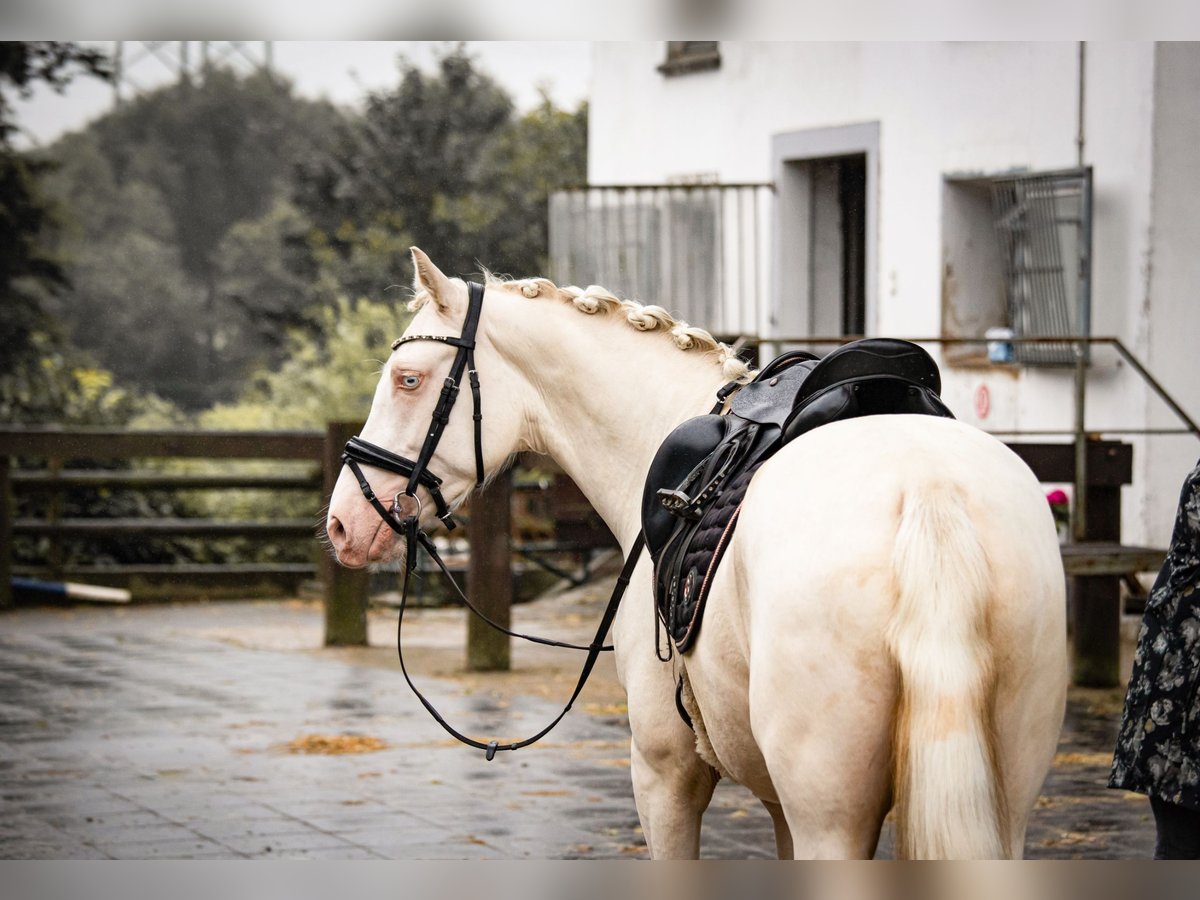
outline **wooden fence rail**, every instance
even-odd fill
[[[315,540],[322,522],[288,516],[288,503],[279,504],[280,515],[261,521],[178,518],[63,518],[61,499],[44,521],[13,517],[13,492],[58,494],[76,488],[195,490],[256,489],[291,492],[320,490],[325,504],[340,471],[342,446],[357,431],[354,423],[331,423],[325,431],[264,432],[130,431],[46,428],[0,428],[0,606],[11,604],[12,540],[14,533],[49,539],[53,551],[43,574],[111,582],[113,577],[172,578],[183,581],[220,580],[251,589],[252,579],[297,578],[321,574],[325,603],[327,644],[365,644],[368,573],[340,568]],[[1132,446],[1121,442],[1092,440],[1087,442],[1084,540],[1063,546],[1064,568],[1070,580],[1075,681],[1083,684],[1110,685],[1118,681],[1120,590],[1122,581],[1133,585],[1132,573],[1156,570],[1165,551],[1120,544],[1120,489],[1132,481]],[[64,564],[60,539],[117,534],[299,540],[310,543],[314,562],[98,566]],[[493,495],[478,504],[479,528],[469,581],[472,599],[496,618],[506,620],[509,593],[495,590],[513,553],[536,555],[536,544],[512,545],[508,528],[508,482],[500,481]],[[139,470],[99,471],[75,465],[86,460],[125,460],[130,459],[181,458],[217,460],[309,460],[315,465],[310,473],[172,473]],[[1066,443],[1010,444],[1043,482],[1071,482],[1075,476],[1075,447]],[[612,540],[589,512],[581,513],[568,495],[554,505],[557,546],[598,547]],[[507,642],[471,628],[468,658],[479,668],[507,667]],[[13,459],[46,461],[45,469],[13,469]]]
[[[11,582],[13,574],[137,587],[165,583],[171,597],[225,587],[249,596],[283,582],[295,585],[306,578],[321,577],[325,602],[325,642],[332,645],[366,644],[369,573],[341,568],[317,543],[324,521],[291,515],[292,498],[308,493],[307,506],[324,508],[341,469],[341,449],[358,428],[357,423],[333,422],[323,431],[222,432],[185,430],[135,431],[52,427],[0,428],[0,607],[12,604]],[[487,497],[477,499],[473,513],[479,519],[467,588],[475,605],[506,622],[512,594],[510,559],[514,552],[559,575],[572,576],[545,557],[564,551],[582,553],[585,574],[592,549],[612,545],[612,540],[573,485],[556,480],[529,488],[553,509],[553,538],[517,541],[510,539],[510,483],[498,478]],[[68,540],[128,536],[300,541],[310,550],[311,562],[156,563],[88,564],[70,562],[63,545]],[[262,520],[164,517],[68,517],[63,514],[65,492],[79,489],[125,491],[265,490],[279,493],[278,514]],[[307,472],[176,472],[140,469],[85,469],[85,465],[131,460],[186,459],[213,461],[274,460],[312,462]],[[508,667],[507,639],[472,626],[468,631],[468,664],[477,670]],[[45,540],[49,549],[42,564],[13,569],[11,548],[13,535]],[[48,513],[44,518],[14,517],[14,493],[45,498]]]
[[[354,425],[331,425],[324,431],[202,431],[179,429],[148,431],[50,427],[0,428],[0,606],[11,604],[11,579],[14,574],[112,583],[137,579],[143,582],[170,580],[179,594],[198,585],[228,585],[254,591],[281,579],[292,583],[321,574],[327,599],[344,590],[342,569],[321,565],[316,537],[322,522],[287,514],[293,503],[279,502],[280,515],[259,521],[209,518],[69,518],[62,515],[64,492],[79,489],[196,491],[201,490],[260,490],[310,494],[325,503],[336,477],[345,432],[354,430]],[[83,565],[64,562],[63,540],[139,534],[156,537],[234,538],[304,542],[309,552],[310,562],[271,562]],[[81,464],[135,459],[272,460],[312,462],[308,472],[176,472],[82,468]],[[49,547],[45,564],[14,571],[11,548],[14,535],[46,539]],[[14,518],[13,492],[47,497],[49,514],[45,519]],[[333,636],[338,643],[365,641],[365,620],[360,634],[339,632]],[[44,468],[14,468],[13,460],[42,460]],[[351,577],[355,589],[365,591],[365,581]],[[354,602],[365,611],[365,595]]]

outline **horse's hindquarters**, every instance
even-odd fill
[[[711,597],[699,644],[687,660],[688,671],[715,752],[732,775],[750,783],[766,779],[785,807],[799,855],[869,855],[892,797],[906,790],[896,749],[904,740],[937,750],[978,739],[995,810],[1002,855],[1019,850],[1024,825],[1052,756],[1062,716],[1066,679],[1064,585],[1054,529],[1042,492],[1024,464],[998,442],[959,422],[892,415],[829,425],[793,443],[761,470],[748,495],[730,553]],[[933,521],[950,509],[951,532],[909,523],[922,552],[898,567],[900,524],[922,500],[931,498]],[[908,735],[913,685],[920,679],[932,679],[931,713]],[[739,705],[721,669],[731,655],[746,660]],[[746,754],[737,730],[749,725],[755,752]],[[965,777],[951,791],[983,790]],[[974,680],[968,692],[954,682],[964,672]],[[901,649],[906,639],[920,648],[911,659]],[[963,551],[960,530],[979,553]],[[971,564],[977,569],[973,579],[960,571]]]

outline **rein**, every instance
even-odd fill
[[[445,731],[464,744],[484,751],[489,762],[498,751],[521,749],[541,739],[563,719],[581,692],[601,652],[610,651],[614,648],[603,643],[645,544],[640,532],[625,562],[592,641],[587,646],[517,633],[505,628],[478,610],[469,600],[443,562],[432,539],[419,525],[421,502],[415,491],[423,486],[434,501],[437,517],[451,530],[457,526],[440,489],[443,480],[427,469],[447,425],[465,372],[468,376],[473,399],[474,439],[477,487],[486,480],[482,453],[480,383],[474,360],[475,341],[484,295],[484,286],[469,282],[469,304],[460,337],[414,335],[397,339],[392,345],[393,351],[407,342],[425,340],[443,343],[458,348],[431,419],[430,427],[415,462],[356,436],[347,443],[341,458],[354,475],[365,498],[392,530],[405,539],[406,557],[397,629],[397,651],[404,679],[425,708]],[[544,645],[588,652],[574,690],[561,712],[543,730],[524,740],[503,744],[496,740],[485,742],[464,735],[449,724],[415,685],[405,665],[401,636],[411,574],[417,566],[419,549],[426,552],[452,586],[459,600],[477,617],[505,635]],[[406,488],[394,496],[390,509],[383,505],[360,467],[359,463],[409,477]]]

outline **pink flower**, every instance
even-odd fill
[[[1050,492],[1046,495],[1046,499],[1051,506],[1064,506],[1068,504],[1068,498],[1065,492],[1060,489],[1057,489]]]

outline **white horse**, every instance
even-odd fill
[[[701,819],[720,773],[748,787],[772,814],[780,857],[872,857],[888,810],[894,810],[897,854],[904,857],[1008,858],[1022,856],[1027,820],[1055,751],[1064,711],[1067,679],[1064,580],[1054,522],[1034,475],[1003,443],[952,419],[892,414],[836,422],[802,435],[762,466],[751,485],[730,547],[717,573],[697,642],[668,664],[655,657],[650,561],[641,562],[611,630],[619,676],[628,696],[632,780],[644,835],[654,858],[698,857]],[[515,452],[529,450],[552,456],[579,486],[628,552],[638,535],[642,481],[661,441],[684,419],[709,411],[717,388],[746,368],[705,332],[674,321],[663,309],[619,300],[601,289],[558,288],[545,279],[487,283],[475,354],[482,385],[483,457],[488,475],[500,471]],[[386,363],[362,438],[413,459],[421,445],[455,348],[419,340],[399,347]],[[353,567],[404,555],[404,548],[343,471],[331,499],[327,530],[341,563]],[[458,336],[468,302],[465,283],[447,278],[416,248],[415,316],[406,334]],[[456,404],[431,468],[444,479],[443,494],[460,503],[476,485],[470,402]],[[365,471],[380,497],[403,490],[404,478],[369,466]],[[677,667],[685,677],[684,700],[697,726],[693,734],[673,705]]]

